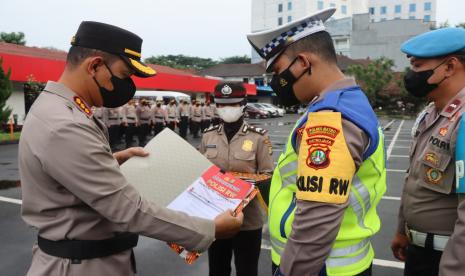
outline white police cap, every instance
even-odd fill
[[[333,15],[336,10],[335,8],[328,8],[302,18],[271,30],[268,30],[247,35],[248,41],[261,57],[266,60],[266,67],[267,72],[278,56],[290,45],[295,42],[312,34],[325,30],[324,22],[328,20]]]

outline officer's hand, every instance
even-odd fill
[[[229,210],[217,216],[214,221],[215,223],[215,237],[218,239],[223,239],[231,237],[235,235],[239,231],[241,226],[243,222],[244,217],[242,212],[241,212],[235,216],[233,210]]]
[[[119,165],[123,164],[126,161],[132,157],[137,156],[141,157],[145,157],[149,155],[149,153],[145,151],[144,150],[142,147],[132,147],[125,150],[120,151],[113,154],[114,158],[118,161]]]
[[[409,244],[408,237],[405,235],[397,232],[394,238],[391,243],[391,249],[395,258],[396,258],[401,261],[405,261],[406,259],[406,253],[407,247]]]

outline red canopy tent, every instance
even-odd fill
[[[0,43],[0,56],[3,60],[2,66],[4,70],[12,69],[10,78],[12,81],[23,82],[27,81],[29,76],[33,75],[34,79],[39,82],[45,82],[49,80],[58,80],[65,65],[66,53],[61,51],[30,47],[4,43]],[[219,80],[206,78],[184,71],[163,66],[153,65],[149,65],[157,71],[158,75],[151,78],[133,78],[138,89],[143,90],[164,90],[197,93],[212,93]],[[245,84],[248,95],[256,95],[256,85]]]

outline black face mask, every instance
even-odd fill
[[[273,90],[279,98],[281,103],[285,106],[292,106],[300,103],[300,101],[296,98],[293,86],[307,71],[311,75],[311,67],[307,70],[302,73],[299,77],[295,77],[290,70],[290,67],[298,60],[295,58],[288,67],[288,68],[279,74],[275,74],[272,79],[270,85]]]
[[[122,79],[115,76],[110,69],[106,63],[104,63],[105,66],[109,71],[111,75],[111,82],[113,86],[113,91],[108,90],[100,85],[96,80],[95,75],[93,78],[99,88],[103,101],[103,106],[109,108],[114,108],[122,106],[128,102],[134,96],[136,91],[136,87],[133,81],[130,77]]]
[[[428,83],[428,79],[433,75],[435,70],[447,60],[445,60],[434,68],[429,70],[420,71],[416,72],[410,69],[407,69],[407,72],[404,77],[404,85],[407,91],[412,95],[416,97],[422,98],[428,95],[432,91],[438,87],[447,77],[446,77],[438,83],[434,84]]]

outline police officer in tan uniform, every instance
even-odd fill
[[[395,257],[405,262],[405,275],[465,275],[465,246],[464,201],[463,194],[456,194],[455,169],[455,153],[457,134],[460,120],[465,109],[465,29],[445,28],[422,34],[409,40],[403,44],[401,50],[410,57],[411,67],[404,79],[405,87],[413,96],[426,98],[430,103],[417,119],[412,132],[413,139],[410,151],[410,164],[405,180],[399,213],[397,232],[392,242],[392,249]]]
[[[195,105],[192,106],[191,111],[191,118],[192,132],[193,138],[199,138],[199,131],[201,127],[202,115],[202,108],[199,101],[195,101]]]
[[[367,276],[371,274],[374,252],[369,239],[380,229],[380,220],[375,208],[386,188],[384,142],[379,123],[366,96],[354,80],[345,76],[337,66],[337,57],[331,36],[325,29],[324,23],[336,11],[333,7],[304,17],[298,20],[277,28],[248,35],[248,39],[252,46],[266,62],[266,71],[274,74],[270,84],[282,104],[286,106],[309,103],[305,114],[297,121],[274,171],[270,192],[269,223],[274,275],[296,276],[333,275],[349,276],[360,275]]]
[[[187,101],[181,100],[181,102],[178,108],[179,132],[180,136],[185,139],[187,139],[187,133],[189,121],[190,109],[189,105]]]
[[[143,147],[146,145],[147,135],[149,134],[150,130],[150,125],[152,117],[152,111],[149,102],[145,99],[141,99],[136,109],[136,113],[138,122],[139,122],[138,133],[139,146]]]
[[[116,149],[117,145],[121,142],[121,127],[122,123],[121,116],[121,109],[119,108],[104,108],[105,118],[107,119],[106,121],[106,125],[108,129],[109,135],[109,142],[112,150]]]
[[[214,113],[214,111],[209,101],[208,100],[203,108],[203,113],[202,126],[203,130],[202,131],[210,127]]]
[[[136,269],[132,248],[137,245],[138,234],[179,244],[191,250],[205,251],[215,238],[229,237],[240,229],[242,214],[234,218],[231,212],[223,213],[212,221],[197,218],[159,206],[143,198],[121,173],[119,166],[133,156],[147,156],[141,148],[133,148],[112,154],[108,144],[106,127],[95,119],[91,111],[92,106],[113,108],[123,105],[135,95],[135,85],[129,76],[149,77],[155,75],[155,71],[140,61],[142,39],[129,31],[107,24],[86,21],[82,23],[72,41],[65,69],[58,82],[49,82],[32,107],[24,125],[19,147],[19,165],[22,188],[22,217],[30,225],[38,229],[38,242],[33,248],[32,263],[27,274],[33,276],[68,275],[135,275]]]
[[[170,100],[170,102],[168,106],[166,107],[167,119],[167,127],[174,131],[176,126],[177,120],[177,111],[176,102],[173,98],[173,100]]]
[[[167,115],[165,110],[162,106],[163,99],[160,97],[161,98],[157,98],[156,103],[153,108],[152,111],[152,119],[154,126],[153,125],[154,131],[154,136],[155,136],[161,132],[164,128],[166,124]]]
[[[273,169],[272,149],[266,130],[253,127],[243,120],[244,110],[246,103],[246,91],[242,83],[226,82],[218,84],[215,88],[214,96],[218,107],[218,112],[222,120],[221,124],[211,127],[204,132],[200,146],[200,151],[212,162],[223,170],[228,171],[247,173],[271,173]],[[215,241],[209,249],[209,267],[211,276],[225,276],[231,274],[231,258],[234,253],[237,275],[257,275],[263,225],[265,220],[265,210],[259,203],[256,197],[244,210],[244,223],[239,233],[234,238]]]
[[[122,107],[123,125],[125,127],[125,131],[124,132],[125,136],[126,148],[128,148],[132,146],[134,142],[134,136],[137,132],[137,129],[139,125],[139,123],[136,110],[135,102],[132,98],[127,104]]]

